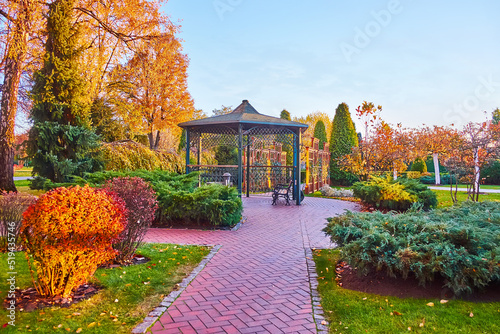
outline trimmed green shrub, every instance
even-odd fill
[[[452,181],[454,185],[456,182],[456,178],[454,174],[451,178],[449,174],[440,174],[440,180],[442,185],[449,185],[451,180]],[[434,185],[435,183],[435,177],[434,172],[432,175],[428,175],[420,177],[419,180],[422,184],[430,184]]]
[[[490,162],[481,170],[481,177],[484,178],[484,184],[493,185],[500,185],[500,162],[499,160],[495,160]]]
[[[406,179],[399,179],[395,181],[389,177],[385,178],[381,177],[373,177],[369,180],[364,182],[358,182],[353,185],[353,190],[354,196],[359,198],[365,203],[382,210],[389,210],[404,211],[409,209],[413,203],[417,202],[421,204],[425,210],[432,208],[437,206],[437,199],[435,194],[424,185],[416,180]]]
[[[195,189],[193,192],[181,191],[173,192],[167,201],[163,202],[160,199],[160,224],[182,221],[182,222],[198,224],[209,224],[217,226],[232,226],[238,223],[241,219],[242,203],[235,188],[225,186],[217,184],[205,185]]]
[[[324,143],[328,143],[327,135],[325,125],[323,121],[322,120],[318,120],[315,125],[314,130],[314,137],[318,139],[319,139],[319,148],[321,151],[324,147]]]
[[[109,171],[86,174],[84,178],[74,178],[74,183],[57,184],[46,181],[44,185],[45,189],[52,189],[56,187],[88,184],[92,186],[100,186],[110,179],[121,177],[138,177],[150,183],[157,196],[158,205],[154,225],[180,224],[184,223],[188,225],[194,224],[220,226],[232,226],[240,221],[242,209],[242,204],[236,189],[217,185],[207,189],[208,186],[198,187],[198,173],[182,174],[181,175],[158,170],[152,171],[139,170],[126,172],[122,171]]]
[[[234,165],[238,164],[238,149],[235,147],[230,146],[226,145],[221,145],[216,148],[215,155],[215,160],[217,160],[218,165]]]
[[[351,153],[352,148],[358,146],[358,138],[355,127],[350,114],[349,109],[346,103],[341,103],[337,108],[333,120],[331,134],[330,133],[329,149],[331,153],[330,168],[330,173],[331,183],[335,185],[351,185],[358,180],[357,176],[349,172],[342,170],[338,164],[338,159],[347,154]]]
[[[411,170],[411,171],[423,173],[425,173],[427,172],[427,168],[426,164],[424,160],[420,158],[418,158],[412,163]]]
[[[323,231],[330,236],[332,241],[342,247],[343,258],[352,266],[365,275],[375,270],[385,270],[389,276],[400,275],[405,278],[411,273],[417,278],[422,285],[434,279],[435,275],[441,275],[445,280],[445,286],[449,288],[456,294],[472,292],[474,288],[481,288],[500,279],[500,202],[465,202],[460,205],[428,212],[412,211],[404,214],[362,213],[349,212],[344,215],[328,219],[329,223]]]

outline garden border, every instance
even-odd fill
[[[194,279],[204,268],[208,263],[212,259],[222,246],[223,245],[214,245],[209,253],[188,276],[183,279],[181,283],[178,284],[179,288],[178,290],[173,291],[167,296],[163,299],[159,306],[149,313],[140,324],[133,328],[132,333],[136,334],[141,333],[145,333],[166,311],[187,287]],[[208,245],[200,245],[205,247]]]
[[[313,253],[308,236],[306,224],[300,219],[301,232],[303,241],[303,245],[308,275],[309,285],[312,307],[312,313],[313,319],[316,325],[317,334],[328,334],[329,330],[329,325],[328,321],[324,317],[324,311],[321,305],[321,298],[318,291],[318,275],[316,269],[316,265],[313,257]]]

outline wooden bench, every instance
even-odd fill
[[[274,187],[272,197],[272,205],[276,205],[279,197],[283,197],[286,201],[286,205],[290,205],[290,198],[293,192],[293,181],[289,181],[291,182],[288,184],[278,184]]]

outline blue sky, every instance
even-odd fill
[[[180,36],[183,40],[184,50],[190,58],[189,77],[189,89],[195,101],[196,107],[210,114],[212,109],[225,105],[235,107],[245,98],[261,113],[277,116],[284,107],[294,116],[303,116],[315,111],[327,112],[333,117],[335,109],[341,101],[348,103],[355,122],[355,110],[365,99],[383,107],[382,118],[390,123],[401,123],[405,126],[463,124],[470,121],[481,121],[500,105],[500,45],[498,37],[500,30],[500,0],[421,1],[411,0],[362,1],[230,0],[170,0],[163,7],[165,13],[182,26]]]

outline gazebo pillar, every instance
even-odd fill
[[[197,165],[201,165],[202,151],[202,136],[200,132],[200,136],[199,134],[198,139],[197,161]]]
[[[242,195],[242,189],[243,169],[242,159],[243,149],[243,136],[242,132],[243,132],[242,126],[243,125],[239,124],[238,129],[238,184],[237,188],[238,190],[238,194],[241,199]]]
[[[293,158],[294,164],[295,175],[294,178],[295,182],[294,187],[294,196],[296,203],[296,205],[301,205],[300,196],[301,175],[300,164],[301,163],[300,158],[300,148],[301,136],[301,132],[302,131],[298,130],[294,137],[294,160]]]
[[[189,128],[186,128],[186,137],[185,135],[186,143],[186,174],[189,174],[190,172],[189,168],[190,160],[190,132]]]
[[[250,140],[251,138],[249,134],[247,134],[247,143],[246,147],[247,153],[246,162],[246,197],[249,197],[250,191],[250,164],[251,154],[250,150],[251,146]]]

